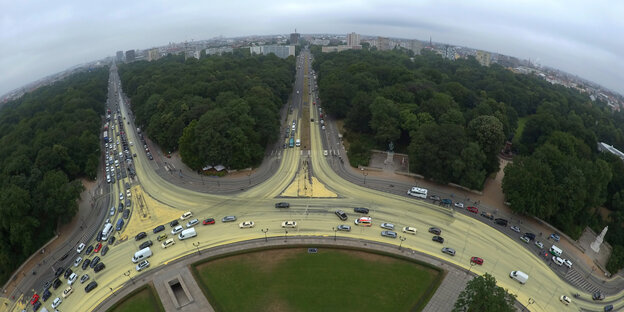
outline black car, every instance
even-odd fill
[[[157,226],[157,227],[153,229],[153,233],[155,234],[164,230],[165,228],[165,226],[164,225],[161,225]]]
[[[60,279],[57,278],[57,280],[56,278],[52,285],[53,289],[57,289],[62,283],[60,280]]]
[[[434,241],[440,243],[444,243],[444,239],[440,236],[436,236],[438,235],[432,237],[432,241]]]
[[[101,242],[102,238],[102,232],[100,231],[98,231],[96,238],[97,242]]]
[[[126,191],[127,190],[131,189],[130,188],[130,185],[127,181],[125,184]]]
[[[43,286],[44,291],[45,290],[50,288],[52,283],[51,281],[46,281]]]
[[[118,206],[118,213],[121,213],[122,212],[124,208],[124,204],[120,202]]]
[[[63,267],[59,268],[55,271],[55,277],[58,277],[64,273],[65,269],[66,268],[61,268]]]
[[[500,218],[497,218],[493,221],[497,224],[503,226],[507,226],[508,224],[508,220]]]
[[[90,267],[93,268],[99,263],[100,259],[100,258],[101,257],[97,256],[95,257],[94,257],[90,264]]]
[[[115,236],[111,236],[111,238],[109,238],[108,243],[110,245],[112,245],[115,241],[116,240]]]
[[[39,301],[37,301],[33,306],[33,311],[37,311],[41,306],[43,304]]]
[[[534,240],[536,237],[537,236],[533,233],[528,232],[524,234],[524,237],[526,237],[530,240]]]
[[[613,311],[614,308],[613,305],[608,305],[604,307],[604,311],[607,312]]]
[[[442,199],[437,195],[431,195],[430,194],[429,199],[435,201],[439,201]]]
[[[442,234],[441,233],[441,229],[434,227],[430,227],[428,231],[433,234],[438,235]]]
[[[345,212],[341,210],[336,210],[335,213],[340,219],[340,220],[344,221],[348,218]]]
[[[593,293],[592,298],[592,299],[596,301],[597,300],[604,300],[605,298],[604,294],[603,294],[599,291],[597,291]]]
[[[64,278],[67,279],[73,272],[71,268],[68,268],[64,273]]]
[[[494,216],[490,213],[486,212],[482,212],[481,215],[482,216],[488,219],[493,220],[494,218]]]
[[[169,223],[170,227],[172,227],[172,228],[178,225],[179,223],[177,219],[175,220],[174,220]]]
[[[86,255],[90,255],[91,253],[94,249],[95,248],[91,245],[86,249],[85,253]]]
[[[86,270],[86,269],[89,265],[91,261],[91,259],[85,259],[82,264],[82,269],[85,270]]]
[[[142,243],[139,247],[139,249],[143,249],[149,247],[153,245],[153,242],[150,240],[147,241]]]
[[[358,207],[356,208],[354,208],[354,212],[358,213],[367,214],[369,213],[369,209],[368,208]]]
[[[141,232],[139,233],[135,236],[135,241],[138,241],[148,236],[147,235],[145,232]]]
[[[125,206],[127,207],[131,207],[131,201],[130,199],[126,199],[125,202]]]
[[[280,202],[275,204],[275,208],[289,208],[290,204],[287,202]]]
[[[43,301],[45,301],[52,295],[50,291],[48,290],[50,289],[45,289],[45,291],[43,293],[42,297],[41,297]]]
[[[127,219],[129,217],[130,211],[129,209],[125,209],[123,213],[123,216],[121,216],[125,219]]]
[[[97,263],[99,264],[95,266],[94,271],[96,273],[97,273],[105,268],[105,267],[104,263],[100,262],[101,263]]]
[[[88,284],[85,288],[85,292],[88,293],[92,290],[98,286],[97,282],[93,281],[92,282]]]
[[[104,246],[101,251],[101,255],[104,256],[106,255],[109,250],[109,246],[107,245],[108,246]]]

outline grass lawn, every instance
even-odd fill
[[[195,272],[199,277],[199,281],[214,308],[218,311],[337,311],[409,311],[422,309],[439,284],[442,273],[438,270],[400,259],[366,252],[320,248],[317,254],[308,254],[306,248],[293,248],[261,251],[231,256],[206,262],[195,266]]]
[[[526,123],[529,117],[530,116],[524,116],[526,117],[519,118],[518,121],[518,126],[515,132],[514,137],[515,138],[520,138],[524,129]]]
[[[110,308],[107,312],[122,312],[145,311],[165,311],[157,295],[155,290],[150,286],[146,286],[138,289],[122,299]]]

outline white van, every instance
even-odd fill
[[[561,249],[554,245],[552,245],[550,249],[550,253],[557,257],[560,257],[563,251]]]
[[[139,262],[152,256],[152,252],[150,248],[148,247],[145,248],[140,250],[136,252],[132,258],[132,262],[135,263]]]
[[[301,144],[301,143],[300,139],[297,139],[295,144],[298,148]]]
[[[197,236],[197,234],[194,228],[195,227],[193,227],[182,231],[178,236],[179,240],[182,240],[190,238]]]
[[[102,240],[105,241],[109,238],[109,236],[112,231],[113,227],[111,223],[106,223],[106,224],[102,232]]]
[[[514,279],[520,283],[523,284],[525,284],[529,277],[527,274],[521,271],[512,271],[510,274],[510,278]]]

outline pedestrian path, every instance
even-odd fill
[[[601,290],[600,288],[586,279],[586,276],[584,276],[573,268],[569,269],[564,278],[571,284],[590,293],[593,293],[597,291]]]

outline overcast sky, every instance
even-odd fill
[[[114,55],[117,50],[143,49],[175,42],[206,39],[221,35],[231,37],[248,35],[287,34],[296,30],[300,33],[330,33],[345,34],[349,32],[364,34],[426,40],[431,36],[434,41],[460,45],[528,59],[572,73],[624,94],[624,0],[566,1],[541,0],[503,1],[472,0],[468,1],[422,0],[403,1],[383,0],[366,1],[346,0],[285,1],[273,0],[249,1],[119,1],[82,1],[0,0],[0,95],[28,83],[78,64]]]

